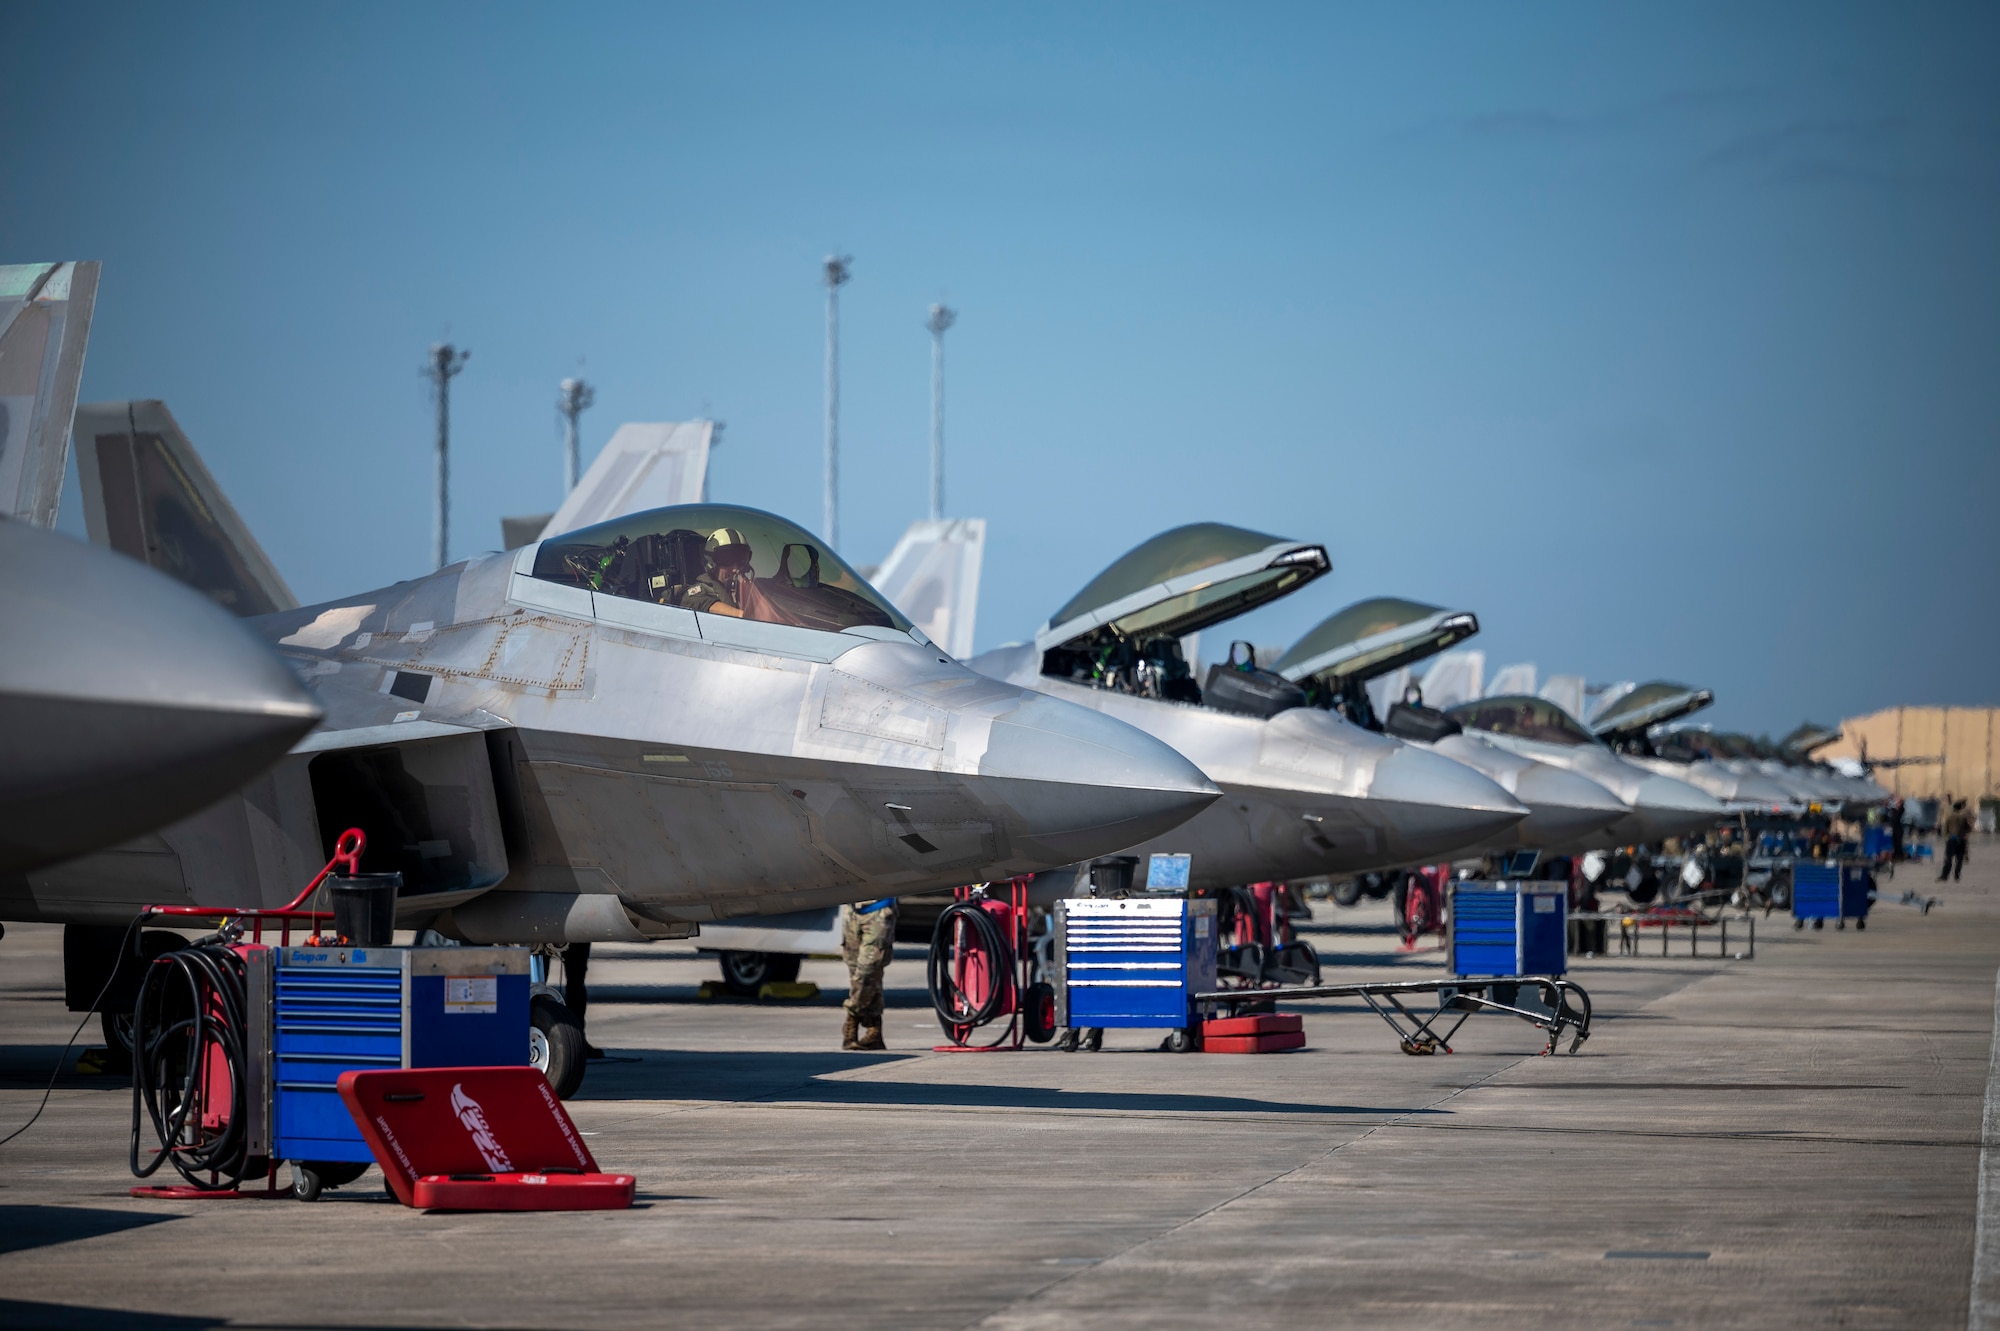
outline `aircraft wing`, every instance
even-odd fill
[[[930,638],[955,658],[966,659],[972,653],[986,526],[984,518],[919,520],[908,528],[870,582]]]
[[[212,476],[163,401],[139,400],[85,404],[75,410],[75,432],[86,528],[93,543],[107,546],[168,574],[240,616],[251,617],[295,608],[299,603]]]
[[[652,508],[705,501],[708,458],[715,441],[716,425],[710,420],[686,422],[631,422],[621,425],[535,539],[542,539]]]
[[[0,265],[0,515],[46,527],[54,525],[66,468],[68,448],[100,269],[97,261]]]

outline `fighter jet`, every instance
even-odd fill
[[[60,903],[41,901],[23,873],[162,828],[219,799],[272,764],[320,719],[320,709],[267,646],[212,602],[129,559],[18,520],[0,519],[0,918],[35,918],[44,908],[63,919]]]
[[[1602,786],[1563,767],[1537,761],[1461,732],[1460,727],[1432,709],[1396,701],[1379,714],[1370,684],[1477,634],[1479,627],[1475,615],[1399,598],[1381,597],[1360,601],[1332,615],[1304,635],[1273,667],[1278,673],[1302,686],[1315,705],[1338,711],[1354,723],[1424,747],[1485,774],[1530,810],[1529,815],[1474,849],[1484,853],[1516,849],[1547,849],[1570,845],[1625,816],[1627,805]]]
[[[0,266],[0,603],[0,919],[37,909],[24,872],[149,833],[216,800],[273,762],[319,719],[319,709],[268,648],[215,605],[141,565],[45,529],[56,517],[99,267],[95,262]]]
[[[1146,883],[1153,855],[1187,854],[1190,885],[1198,887],[1358,872],[1433,858],[1490,838],[1528,812],[1491,780],[1460,764],[1348,723],[1330,712],[1307,706],[1301,689],[1249,662],[1218,663],[1200,685],[1194,679],[1179,641],[1301,588],[1331,569],[1324,547],[1215,523],[1202,523],[1162,532],[1119,558],[1061,607],[1029,642],[996,649],[969,663],[984,673],[1122,719],[1169,743],[1193,760],[1221,786],[1226,796],[1168,834],[1135,840],[1122,853],[1140,860],[1135,882]]]
[[[1491,743],[1542,762],[1564,767],[1606,788],[1626,803],[1630,812],[1575,850],[1648,843],[1708,828],[1725,810],[1719,800],[1688,783],[1626,763],[1580,722],[1548,700],[1526,695],[1503,695],[1458,704],[1445,712],[1453,721]]]
[[[1709,761],[1704,752],[1671,743],[1658,743],[1651,737],[1656,728],[1668,726],[1713,704],[1713,692],[1668,681],[1654,681],[1643,684],[1614,686],[1603,694],[1609,699],[1592,714],[1589,728],[1628,762],[1689,783],[1719,799],[1731,812],[1794,813],[1804,810],[1804,803],[1795,791],[1758,772],[1739,770]]]
[[[1084,859],[1166,831],[1214,800],[1218,792],[1192,763],[1162,743],[1098,713],[987,679],[950,660],[815,537],[775,515],[729,505],[682,505],[630,515],[363,594],[250,618],[247,625],[288,659],[324,709],[326,719],[264,778],[164,833],[148,854],[99,855],[44,871],[33,883],[38,918],[124,919],[141,902],[191,899],[236,905],[283,900],[324,861],[341,829],[359,825],[370,837],[364,868],[404,874],[399,918],[478,942],[560,942],[688,936],[703,919],[777,912],[1035,871]],[[112,542],[145,530],[142,515],[176,507],[218,510],[169,415],[136,407],[88,411],[99,456],[150,447],[183,464],[139,471],[126,516],[108,483],[91,497]],[[263,561],[214,527],[204,532],[249,569]],[[161,425],[127,438],[120,421]]]

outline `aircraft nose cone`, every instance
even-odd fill
[[[1018,705],[992,722],[987,749],[978,766],[982,780],[992,782],[1021,820],[1020,838],[1056,864],[1080,861],[1135,845],[1177,827],[1223,793],[1183,754],[1133,726],[1079,705],[1023,690]]]
[[[1659,774],[1648,774],[1640,783],[1632,805],[1632,817],[1617,826],[1625,842],[1650,842],[1707,828],[1725,811],[1721,801],[1688,783]]]
[[[1525,846],[1556,846],[1610,825],[1625,815],[1628,807],[1612,792],[1585,777],[1550,764],[1536,763],[1522,773],[1515,784],[1516,799],[1529,807],[1531,813],[1514,830]]]
[[[1750,803],[1765,808],[1792,806],[1800,802],[1796,794],[1771,778],[1755,774],[1741,774],[1736,780],[1729,798],[1739,803]]]
[[[1529,811],[1493,780],[1461,763],[1414,746],[1401,745],[1378,760],[1368,794],[1369,801],[1384,811],[1389,851],[1404,861],[1413,863],[1481,843],[1525,817]]]
[[[123,556],[21,523],[0,521],[0,870],[24,870],[108,846],[176,820],[225,795],[276,760],[319,719],[321,710],[281,661],[237,619],[203,596]]]

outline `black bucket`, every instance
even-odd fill
[[[333,931],[352,946],[385,947],[392,945],[397,897],[403,880],[400,873],[354,875],[350,877],[332,876],[327,881],[332,899]]]
[[[1129,856],[1104,857],[1091,863],[1088,870],[1091,894],[1096,897],[1121,897],[1130,893],[1138,862],[1137,857]]]

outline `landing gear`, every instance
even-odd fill
[[[733,994],[743,997],[755,997],[765,983],[790,983],[796,981],[802,959],[798,954],[745,951],[722,951],[718,954],[724,986]]]
[[[543,993],[530,1000],[529,1064],[543,1072],[559,1099],[569,1099],[579,1088],[584,1076],[587,1054],[582,1025],[564,1004]]]

